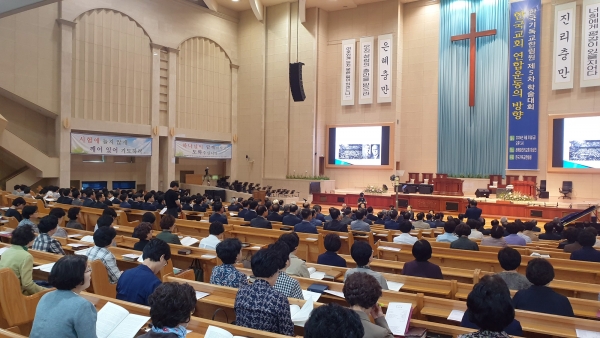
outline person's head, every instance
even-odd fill
[[[494,275],[485,275],[473,288],[469,294],[467,300],[468,316],[469,320],[481,329],[496,332],[500,332],[514,320],[515,314],[509,290],[507,285],[501,277]]]
[[[216,248],[216,252],[219,259],[225,264],[234,264],[241,259],[242,251],[242,244],[240,240],[236,238],[228,238],[217,244]]]
[[[502,268],[506,271],[511,271],[516,270],[520,266],[521,262],[521,256],[519,252],[513,248],[509,247],[505,247],[498,251],[498,260]]]
[[[117,218],[117,214],[115,210],[111,208],[107,208],[103,210],[102,215],[103,216],[109,216],[115,219]]]
[[[378,281],[372,276],[363,272],[357,272],[348,276],[345,280],[343,288],[344,297],[351,307],[358,306],[364,309],[370,309],[375,305],[382,294],[382,288]]]
[[[55,216],[60,223],[66,214],[65,211],[61,208],[52,208],[49,213],[49,215]]]
[[[350,207],[347,207],[343,209],[343,212],[344,216],[349,217],[351,215],[352,211]]]
[[[587,228],[582,231],[579,234],[577,238],[577,242],[583,247],[593,247],[596,242],[596,234],[591,231],[592,228]]]
[[[258,201],[257,201],[254,200],[249,203],[249,208],[250,210],[254,210],[256,209],[258,205]],[[297,210],[297,205],[296,208]]]
[[[161,220],[160,223],[160,225],[161,229],[166,230],[170,230],[174,227],[175,223],[175,218],[171,215],[164,215]]]
[[[526,276],[529,281],[534,285],[539,286],[544,286],[551,282],[555,276],[553,267],[550,262],[545,259],[541,258],[534,258],[528,262],[526,272]]]
[[[501,217],[500,222],[500,224],[501,222],[503,226],[507,226],[505,225],[509,222],[508,221],[507,217]]]
[[[154,202],[154,194],[153,194],[149,192],[150,193],[146,193],[143,198],[146,203],[150,203]]]
[[[116,231],[114,228],[110,227],[100,227],[94,232],[93,237],[95,246],[103,248],[108,246],[112,244],[113,241],[116,236]]]
[[[292,233],[287,233],[280,236],[278,240],[281,241],[285,242],[290,248],[291,252],[295,252],[297,249],[299,245],[299,239],[298,235],[294,232],[290,232]]]
[[[329,211],[330,217],[331,215],[332,220],[338,220],[340,217],[341,213],[339,209],[335,208],[331,208]]]
[[[279,274],[280,267],[283,263],[281,254],[279,251],[267,248],[268,249],[262,249],[257,252],[252,256],[251,261],[252,272],[255,277],[267,280],[272,287],[275,283]]]
[[[399,230],[403,233],[410,233],[410,232],[412,229],[412,224],[410,221],[406,220],[403,221],[399,223]]]
[[[158,286],[148,299],[148,303],[150,307],[150,315],[153,326],[159,328],[174,328],[187,323],[191,320],[191,315],[195,309],[197,300],[195,290],[189,284],[185,283],[166,282]]]
[[[144,247],[142,257],[146,266],[147,266],[156,274],[165,266],[167,265],[167,261],[171,258],[171,251],[168,243],[160,239],[154,238],[149,241]]]
[[[42,233],[46,233],[50,235],[54,234],[56,228],[57,228],[58,224],[58,220],[55,216],[51,215],[49,215],[40,219],[40,221],[38,225],[39,232]]]
[[[14,190],[20,192],[21,190],[21,185],[15,185],[14,188]]]
[[[516,234],[519,232],[520,228],[520,227],[517,223],[511,222],[506,225],[506,231],[510,234]]]
[[[290,204],[290,213],[296,214],[299,208],[298,207],[296,204],[292,204],[291,206]]]
[[[402,218],[406,221],[409,221],[411,216],[409,212],[405,212],[402,217],[404,217]]]
[[[532,231],[535,225],[535,223],[533,222],[525,222],[524,225],[524,229],[528,231]]]
[[[379,144],[373,144],[372,146],[371,144],[371,149],[372,157],[375,159],[379,158]]]
[[[124,193],[120,195],[118,196],[120,197],[118,197],[121,202],[125,202],[126,201],[128,196],[126,195],[128,194],[124,194]]]
[[[25,199],[21,197],[18,197],[13,200],[12,205],[14,207],[17,209],[22,209],[26,204]]]
[[[368,214],[372,214],[374,210],[372,206],[370,206],[366,208],[366,210]]]
[[[152,224],[147,222],[142,222],[137,226],[135,227],[133,232],[132,237],[137,238],[141,240],[150,240],[152,236]]]
[[[421,239],[414,243],[412,249],[412,254],[417,262],[423,262],[427,261],[431,258],[432,254],[432,248],[430,243],[426,240]]]
[[[331,303],[314,309],[310,317],[304,326],[304,338],[362,338],[364,335],[364,329],[359,316],[356,312],[334,303]]]
[[[30,219],[31,216],[37,212],[37,206],[33,205],[26,205],[23,209],[21,213],[23,218],[26,219]]]
[[[498,220],[495,219],[491,221],[491,226],[494,227],[498,226],[500,223]]]
[[[351,250],[351,256],[358,266],[366,266],[372,261],[373,250],[370,245],[366,242],[362,241],[357,241],[352,245]]]
[[[497,239],[501,239],[504,235],[505,228],[502,226],[496,226],[492,228],[490,234],[491,237]]]
[[[355,214],[357,220],[361,220],[364,219],[366,212],[365,214],[365,209],[358,209]]]
[[[281,241],[277,241],[274,243],[269,245],[268,248],[269,250],[273,250],[279,253],[280,257],[281,265],[279,266],[279,270],[285,270],[288,266],[289,268],[290,259],[290,255],[291,249],[285,242]]]
[[[419,212],[417,215],[417,220],[422,221],[424,218],[424,214],[423,212]]]
[[[28,187],[24,187],[22,191],[25,195],[31,197],[30,194],[31,196],[31,189]],[[79,196],[79,193],[78,194]]]
[[[469,204],[471,205],[469,206],[476,207],[477,205],[477,201],[475,200],[470,200]]]
[[[100,202],[104,202],[105,201],[105,197],[103,193],[102,192],[98,192],[95,194],[96,200],[96,201]]]
[[[224,212],[224,208],[221,202],[215,202],[213,205],[213,210],[217,213],[222,213]]]
[[[549,234],[553,232],[555,224],[553,222],[549,222],[544,225],[544,231]]]
[[[301,214],[302,219],[306,221],[310,221],[312,218],[312,213],[310,209],[302,209]]]
[[[479,222],[476,220],[472,219],[468,219],[466,223],[470,228],[470,229],[474,230],[478,228]]]
[[[341,240],[339,236],[339,235],[332,233],[325,235],[324,242],[324,246],[327,251],[333,252],[337,252],[341,247]]]
[[[69,209],[67,214],[69,219],[73,221],[78,219],[81,209],[82,208],[77,207],[73,207]]]
[[[48,280],[49,284],[59,290],[71,290],[78,293],[86,289],[90,286],[91,274],[92,270],[89,264],[86,256],[80,255],[68,255],[60,258],[52,267]]]
[[[462,223],[465,217],[465,215],[461,213],[459,215],[458,213],[458,218]]]
[[[433,217],[434,216],[430,213],[426,214],[426,217],[427,221],[431,221]]]
[[[268,210],[266,206],[258,206],[256,209],[257,215],[260,216],[266,217],[268,214]],[[277,209],[278,211],[278,206]]]
[[[454,233],[455,229],[456,229],[456,225],[453,221],[449,220],[444,223],[444,231],[447,233]]]
[[[565,231],[563,232],[563,236],[567,241],[569,243],[573,243],[577,241],[579,233],[580,233],[580,229],[578,229],[574,227],[570,227]]]
[[[107,227],[111,227],[113,223],[114,219],[110,216],[106,215],[102,215],[104,216],[99,217],[97,221],[98,228]]]
[[[471,230],[469,226],[463,223],[462,223],[458,225],[455,230],[456,235],[460,237],[462,236],[466,236],[467,237],[471,234]]]
[[[212,222],[209,227],[209,234],[212,235],[219,237],[220,236],[224,233],[225,230],[223,225],[221,222],[217,221],[213,222]]]
[[[156,221],[156,217],[155,217],[154,213],[150,212],[147,212],[143,214],[141,222],[146,222],[152,224]]]
[[[21,246],[28,246],[35,238],[35,233],[31,225],[24,225],[22,226],[18,226],[11,234],[11,244]]]
[[[398,217],[398,211],[394,209],[395,210],[391,210],[389,214],[391,219],[394,220],[396,220]]]
[[[176,181],[172,181],[170,184],[170,188],[173,190],[178,190],[179,188],[179,183]]]
[[[272,212],[277,213],[279,213],[280,209],[280,205],[277,203],[275,203],[271,205],[271,208]]]
[[[245,200],[243,201],[242,202],[242,207],[244,208],[248,208],[249,206],[249,201]]]

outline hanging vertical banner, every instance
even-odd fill
[[[373,90],[372,92],[373,84],[373,48],[374,38],[372,37],[360,38],[360,57],[359,61],[360,67],[359,66],[360,71],[359,75],[360,79],[360,87],[359,104],[372,104],[373,100]]]
[[[342,40],[342,74],[341,79],[342,83],[341,88],[341,105],[344,106],[350,105],[354,105],[354,95],[355,73],[355,50],[356,40],[354,39]]]
[[[510,3],[509,76],[509,114],[508,170],[534,170],[538,168],[539,94],[539,72],[541,24],[541,0],[526,0]]]
[[[392,65],[393,39],[392,34],[387,34],[378,36],[378,53],[379,57],[378,78],[378,89],[377,102],[379,103],[392,102]]]
[[[574,30],[576,17],[575,15],[576,3],[572,2],[555,6],[554,39],[553,70],[553,83],[552,90],[565,89],[569,89],[573,88],[574,54],[574,40],[575,42]]]
[[[600,86],[600,73],[598,67],[598,49],[599,27],[600,0],[584,0],[582,8],[582,30],[581,53],[581,67],[580,86],[583,87]]]

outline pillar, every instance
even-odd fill
[[[59,104],[60,108],[55,123],[55,129],[56,135],[55,140],[56,152],[59,158],[59,169],[58,186],[63,187],[70,187],[71,158],[70,147],[70,122],[72,114],[72,101],[73,53],[73,36],[76,23],[74,22],[62,19],[56,19],[61,28],[60,53],[60,93]]]

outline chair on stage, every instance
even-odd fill
[[[502,182],[502,175],[489,175],[489,183],[487,187],[490,192],[494,194],[496,193],[496,189],[499,188],[505,188],[505,186]]]
[[[423,183],[423,184],[427,184],[432,185],[433,183],[433,173],[422,173]]]
[[[519,180],[520,176],[518,175],[506,175],[506,185],[514,185],[514,182]]]
[[[545,189],[547,189],[546,184],[546,180],[542,180],[541,179],[539,188],[537,188],[539,198],[549,198],[549,192]]]
[[[411,184],[416,184],[416,185],[420,184],[420,179],[419,181],[420,173],[410,173],[409,171],[409,180],[405,182]]]
[[[566,199],[567,198],[571,199],[570,195],[569,197],[568,195],[572,193],[573,188],[572,185],[572,181],[563,181],[562,186],[562,188],[559,188],[559,192],[564,195],[559,197],[560,198]]]

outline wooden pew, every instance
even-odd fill
[[[26,338],[26,336],[24,336],[16,332],[12,332],[8,330],[2,329],[0,329],[0,337],[5,338]],[[15,331],[18,331],[18,328],[16,328],[17,330]]]
[[[324,239],[327,234],[335,234],[339,236],[342,244],[338,253],[341,254],[350,254],[350,249],[352,246],[354,240],[354,236],[349,236],[348,232],[340,232],[324,230],[323,231],[322,227],[318,227],[317,230],[320,235],[319,238],[319,252],[323,253],[326,251],[324,245]]]

